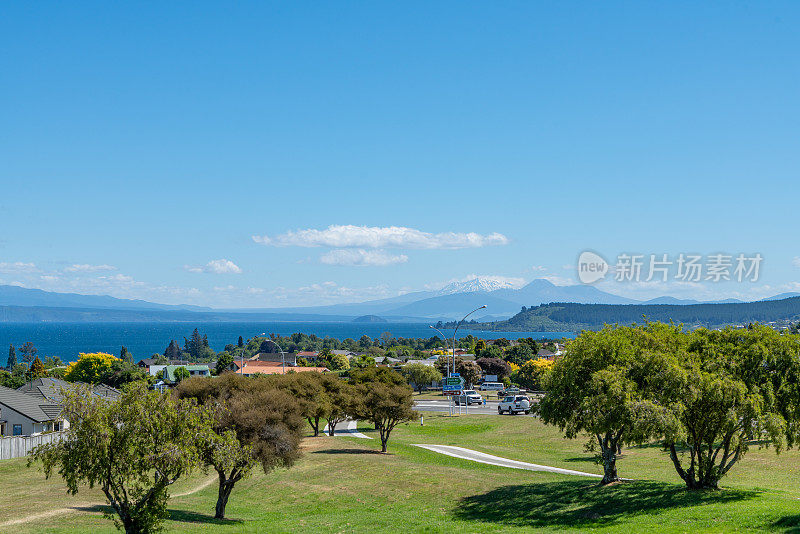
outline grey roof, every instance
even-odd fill
[[[70,389],[80,383],[72,383],[56,378],[51,378],[47,377],[33,380],[18,388],[17,391],[36,397],[50,403],[57,404],[61,403],[63,397],[61,389]],[[92,392],[99,397],[104,397],[117,398],[120,394],[118,390],[109,386],[102,384],[92,385]]]
[[[43,422],[50,421],[56,418],[61,411],[61,407],[35,395],[28,394],[2,386],[0,386],[0,405],[6,406],[15,411],[36,422]]]

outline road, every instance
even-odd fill
[[[419,411],[436,412],[444,412],[449,413],[449,400],[421,400],[414,403],[414,409]],[[468,407],[461,405],[461,414],[465,413],[479,415],[497,415],[498,401],[487,401],[487,405],[472,405]],[[455,406],[454,408],[457,414],[459,407]],[[532,418],[532,415],[527,416]],[[524,414],[519,415],[524,416]]]

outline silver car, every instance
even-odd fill
[[[483,404],[483,397],[474,390],[464,390],[461,395],[453,397],[456,405],[466,404],[468,406],[474,404]]]

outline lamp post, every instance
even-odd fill
[[[285,353],[277,342],[271,339],[272,343],[276,346],[281,354],[282,358],[282,374],[286,375],[285,374]]]
[[[442,338],[445,343],[445,353],[447,349],[448,338],[441,330],[431,325],[429,325],[430,328],[436,330],[440,334]],[[448,398],[448,407],[450,416],[454,416],[453,403],[453,397],[449,395]],[[449,369],[449,362],[446,367]],[[448,372],[445,374],[449,374],[449,370]]]
[[[455,353],[456,335],[461,323],[470,315],[475,312],[485,308],[488,306],[484,305],[470,312],[466,315],[458,322],[454,331],[452,345],[453,372],[455,374]]]
[[[448,337],[439,329],[431,325],[429,325],[430,328],[436,330],[441,336],[445,343],[445,351],[446,353],[448,342]],[[449,364],[447,365],[448,369],[449,369]]]

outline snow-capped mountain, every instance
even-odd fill
[[[493,277],[476,277],[463,281],[455,281],[450,283],[440,290],[436,292],[436,296],[462,293],[485,292],[489,292],[501,289],[517,289],[519,285],[510,280]]]

